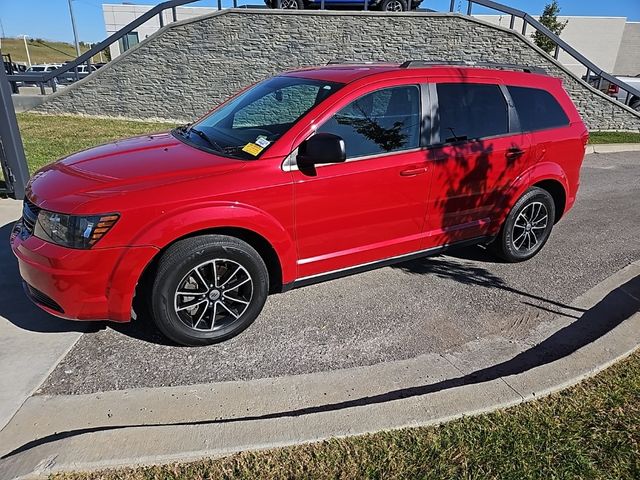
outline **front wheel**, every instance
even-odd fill
[[[249,244],[236,238],[222,235],[204,235],[179,241],[170,247],[161,257],[153,286],[151,305],[155,324],[164,335],[180,344],[190,346],[205,345],[224,341],[242,332],[257,318],[265,303],[269,288],[268,273],[264,262],[259,254]]]
[[[390,12],[400,12],[408,10],[408,4],[406,0],[383,0],[380,5],[380,10]]]
[[[536,187],[532,187],[526,191],[516,203],[508,215],[497,238],[490,246],[496,255],[509,262],[520,262],[530,259],[540,251],[549,237],[555,221],[555,205],[552,197],[546,190]]]

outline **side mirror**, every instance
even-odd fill
[[[326,164],[342,162],[346,161],[346,153],[344,140],[340,137],[336,135],[328,133],[316,133],[313,136],[301,143],[298,149],[297,161],[299,168],[310,167],[319,164]]]

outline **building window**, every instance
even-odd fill
[[[125,35],[119,39],[119,45],[120,53],[123,53],[135,45],[139,43],[139,37],[137,32],[130,32]]]

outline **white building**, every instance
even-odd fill
[[[575,16],[559,18],[569,22],[562,33],[561,38],[583,55],[605,71],[618,75],[634,76],[640,74],[640,22],[628,22],[625,17],[586,17]],[[125,4],[102,4],[107,34],[111,35],[153,7],[149,5]],[[112,58],[117,56],[135,44],[143,40],[160,28],[160,18],[155,16],[110,47]],[[176,7],[177,21],[214,12],[218,9],[203,7]],[[558,60],[579,76],[583,76],[586,72],[585,68],[563,51]],[[476,18],[505,27],[509,27],[511,17],[507,15],[475,15]],[[173,19],[172,10],[163,11],[164,24],[172,23]],[[520,32],[522,28],[522,20],[516,18],[515,29]],[[534,29],[530,25],[526,34],[533,35]]]
[[[572,17],[559,17],[559,20],[568,22],[561,35],[562,39],[596,65],[605,71],[617,75],[635,76],[640,73],[640,22],[628,22],[625,17],[594,17],[574,16]],[[561,52],[558,60],[575,74],[582,76],[586,74],[586,68],[565,52]],[[507,15],[503,16],[493,15],[475,15],[478,19],[509,28],[511,17]],[[516,18],[514,28],[521,33],[522,27],[522,19]],[[527,36],[532,36],[535,30],[529,25],[527,32]]]
[[[108,36],[116,32],[154,7],[151,5],[138,5],[126,3],[121,4],[103,4],[102,7],[106,30]],[[155,16],[143,24],[117,42],[110,46],[110,50],[112,59],[119,55],[132,46],[145,39],[160,28],[160,20],[159,16]],[[205,7],[176,7],[176,18],[178,21],[215,12],[218,9]],[[163,19],[165,25],[173,22],[173,14],[171,9],[163,11]]]

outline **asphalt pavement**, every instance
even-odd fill
[[[468,342],[497,334],[516,342],[527,337],[536,327],[560,313],[568,318],[581,315],[570,305],[576,297],[640,257],[640,153],[588,155],[582,171],[582,186],[576,206],[555,228],[548,243],[538,256],[523,264],[502,264],[479,247],[450,252],[446,255],[406,263],[270,297],[261,316],[241,335],[225,343],[208,347],[188,348],[171,345],[143,321],[126,325],[96,324],[95,331],[83,335],[36,393],[45,394],[77,394],[130,388],[186,385],[233,380],[243,380],[318,372],[413,358],[425,354],[445,354],[459,350]],[[52,319],[43,314],[38,323],[44,331]],[[9,264],[7,274],[14,275]]]

